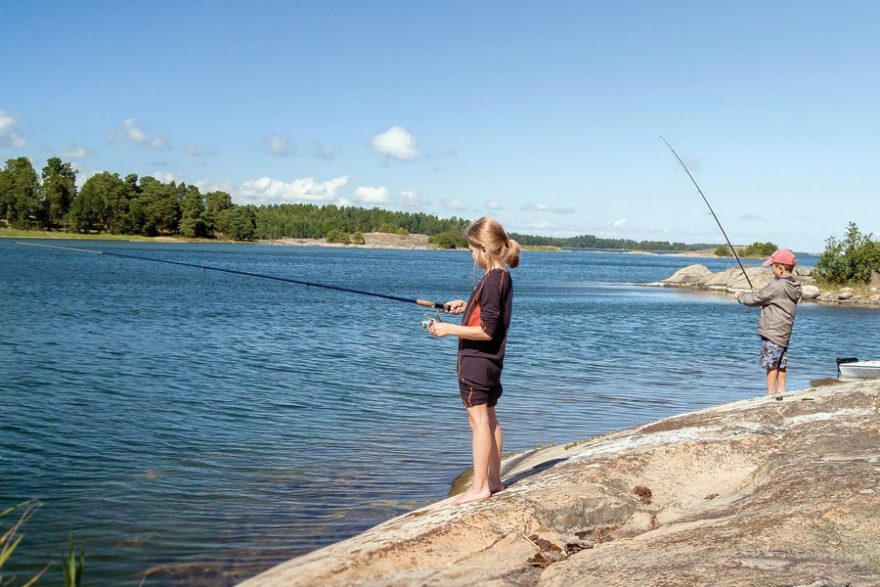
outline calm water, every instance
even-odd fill
[[[424,312],[417,306],[239,276],[149,262],[28,247],[0,241],[0,508],[37,497],[44,505],[27,525],[27,536],[12,560],[21,580],[61,555],[70,531],[87,552],[86,577],[90,585],[137,585],[147,572],[145,585],[222,584],[353,534],[386,519],[445,497],[452,478],[470,465],[469,429],[456,393],[454,339],[432,339],[418,327]],[[763,394],[763,374],[757,364],[757,313],[723,296],[633,286],[663,278],[685,264],[702,261],[715,271],[730,266],[729,261],[601,253],[527,253],[515,275],[514,315],[499,413],[509,452],[578,439],[690,410]],[[440,301],[467,296],[476,278],[468,255],[460,252],[353,250],[238,245],[181,245],[52,241],[59,244],[210,265]],[[880,312],[803,304],[799,312],[790,357],[790,388],[806,387],[811,379],[834,376],[836,356],[880,356]],[[61,580],[56,566],[45,582]]]

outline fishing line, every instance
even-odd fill
[[[754,290],[754,286],[752,284],[740,259],[740,258],[732,244],[718,218],[701,189],[695,180],[688,168],[668,141],[664,137],[660,136],[661,140],[666,144],[683,168],[692,181],[703,200],[706,204],[719,227],[732,253],[736,259],[741,269],[743,274],[751,289]]]
[[[14,241],[15,244],[68,251],[156,262],[246,276],[290,283],[306,286],[387,299],[407,303],[413,303],[420,306],[432,308],[438,310],[444,310],[444,304],[421,299],[413,299],[387,294],[378,293],[343,287],[276,276],[224,268],[143,256],[112,252],[95,249],[89,249],[43,244]]]

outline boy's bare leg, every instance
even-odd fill
[[[782,394],[785,393],[786,384],[787,370],[781,368],[778,369],[777,382],[778,393]]]
[[[773,395],[775,394],[778,376],[779,370],[771,368],[767,368],[767,395]]]
[[[490,457],[493,447],[494,441],[490,425],[487,405],[483,404],[467,408],[469,423],[472,431],[473,479],[472,486],[464,493],[459,495],[454,501],[456,505],[484,499],[491,496],[488,479],[488,472]]]
[[[502,430],[496,416],[496,412],[494,407],[488,407],[489,424],[493,443],[489,461],[488,474],[488,481],[490,492],[495,493],[504,489],[500,474],[500,469],[503,441],[503,435]]]

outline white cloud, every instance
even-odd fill
[[[206,179],[203,178],[198,180],[193,184],[204,194],[216,191],[222,191],[231,194],[233,190],[232,186],[227,183],[221,183]]]
[[[393,126],[386,131],[375,136],[370,140],[370,144],[376,153],[400,160],[413,160],[419,157],[419,152],[415,137],[409,133],[406,129],[398,126]]]
[[[217,150],[213,147],[209,147],[201,149],[195,145],[191,144],[187,144],[184,149],[186,154],[192,157],[212,157],[217,154]]]
[[[76,184],[78,189],[82,189],[83,186],[88,179],[97,174],[107,170],[93,170],[82,168],[80,168],[78,164],[72,163],[73,168],[77,171],[76,180]]]
[[[630,219],[622,218],[611,222],[611,226],[614,228],[622,228],[628,224]]]
[[[521,206],[519,210],[534,212],[542,212],[567,215],[575,212],[574,207],[554,207],[539,203],[537,204],[529,204]]]
[[[484,204],[484,208],[488,211],[492,212],[496,212],[505,210],[505,208],[500,202],[494,201],[489,201]]]
[[[237,196],[249,203],[262,204],[308,202],[338,202],[341,198],[337,191],[349,183],[349,178],[345,176],[318,183],[314,178],[309,177],[297,179],[291,182],[285,182],[267,177],[261,178],[243,183],[238,191]]]
[[[182,179],[174,173],[170,172],[157,171],[149,175],[163,183],[167,184],[173,182],[178,182]]]
[[[545,230],[555,228],[555,224],[548,221],[538,221],[527,224],[528,229]]]
[[[465,211],[467,208],[465,204],[456,198],[446,199],[441,200],[441,205],[450,210],[458,212]]]
[[[268,137],[264,141],[264,150],[272,155],[283,156],[296,155],[297,151],[296,146],[291,143],[289,138],[281,135],[273,135]]]
[[[62,151],[59,153],[60,157],[67,159],[82,159],[86,158],[90,155],[90,151],[84,147],[81,146],[77,147],[73,147],[67,150]]]
[[[408,209],[416,209],[418,210],[423,209],[431,203],[427,197],[420,195],[413,191],[407,190],[401,192],[397,201],[400,207]]]
[[[27,142],[18,133],[16,120],[10,115],[0,110],[0,146],[5,146],[15,148],[24,148]]]
[[[360,202],[372,204],[386,203],[390,200],[388,188],[382,187],[375,187],[361,186],[356,189],[354,195],[355,199]]]
[[[120,127],[109,132],[107,136],[108,140],[112,143],[117,141],[126,140],[147,148],[155,150],[163,150],[168,148],[168,142],[165,137],[157,136],[153,136],[144,131],[138,122],[133,118],[129,118],[124,120]]]

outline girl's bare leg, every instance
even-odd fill
[[[787,370],[785,369],[779,369],[777,379],[777,388],[779,393],[781,394],[785,393],[786,384]]]
[[[493,442],[489,460],[488,475],[488,482],[491,493],[495,493],[504,489],[500,474],[500,467],[503,443],[503,435],[502,430],[496,416],[496,412],[494,407],[487,408],[491,433]]]
[[[489,463],[494,443],[494,439],[489,423],[488,407],[484,404],[467,408],[469,423],[472,431],[473,481],[471,488],[454,500],[454,504],[461,504],[488,498],[491,494],[488,478]]]

